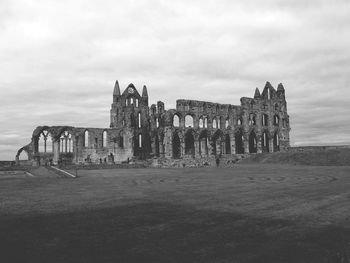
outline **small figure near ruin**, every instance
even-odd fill
[[[216,158],[216,166],[219,167],[220,163],[220,159],[218,155]]]

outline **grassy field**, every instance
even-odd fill
[[[0,262],[227,262],[349,262],[350,246],[350,166],[309,166],[254,164],[242,164],[230,169],[126,169],[87,171],[80,170],[78,179],[43,177],[0,177]]]

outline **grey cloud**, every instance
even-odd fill
[[[0,1],[0,70],[3,76],[0,80],[1,100],[1,134],[6,140],[0,142],[0,159],[13,158],[15,149],[27,143],[35,126],[44,124],[103,127],[108,126],[110,106],[114,81],[118,79],[122,89],[132,82],[140,90],[144,84],[148,85],[151,104],[162,99],[168,108],[175,108],[175,98],[186,98],[238,104],[241,96],[253,96],[255,87],[262,89],[266,81],[270,81],[276,88],[281,81],[285,85],[292,126],[291,138],[293,143],[304,144],[350,143],[349,108],[347,104],[350,62],[349,43],[350,8],[349,1],[339,0],[333,2],[313,0],[301,1],[248,0],[242,1],[144,1],[105,1],[98,5],[93,1]],[[5,137],[12,133],[17,135],[13,138]]]

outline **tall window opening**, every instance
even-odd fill
[[[89,133],[87,129],[84,133],[84,147],[89,147]]]
[[[279,116],[278,115],[274,115],[274,125],[278,126],[279,124]]]
[[[182,157],[181,156],[181,148],[180,139],[177,133],[175,133],[173,137],[172,143],[173,153],[173,157],[174,159]]]
[[[138,140],[139,146],[138,144],[139,148],[142,148],[142,135],[140,134],[139,133]]]
[[[185,127],[191,127],[195,126],[193,124],[193,117],[190,115],[186,115],[185,118]]]
[[[266,131],[264,131],[262,135],[262,151],[265,152],[269,152],[269,140],[268,135]]]
[[[72,135],[67,131],[65,131],[61,134],[60,139],[60,152],[65,153],[69,153],[73,152],[73,150]]]
[[[226,134],[225,137],[225,154],[231,154],[231,142],[229,134]]]
[[[207,128],[208,126],[208,118],[206,117],[204,117],[204,128]]]
[[[179,127],[180,125],[180,121],[179,116],[175,114],[173,118],[173,126],[175,127]]]
[[[192,131],[188,131],[185,135],[185,154],[187,154],[194,155],[195,151],[194,142],[194,138],[191,132]]]
[[[203,128],[204,126],[203,118],[201,117],[199,120],[199,128]]]
[[[42,131],[39,137],[38,142],[38,152],[52,152],[53,150],[52,144],[53,144],[52,140],[52,136],[51,135],[48,131],[44,130],[45,131]]]
[[[256,135],[254,131],[252,131],[249,136],[249,152],[252,153],[257,153],[257,142]]]
[[[138,128],[141,128],[141,113],[138,113]]]
[[[267,114],[263,114],[262,117],[262,125],[264,126],[268,126],[268,115]]]
[[[217,127],[217,122],[216,118],[213,118],[212,122],[212,126],[215,130]]]
[[[244,140],[242,131],[240,131],[236,133],[235,136],[236,154],[243,154],[244,152],[244,146],[243,142]]]
[[[102,138],[102,145],[104,148],[107,147],[107,131],[103,131]]]

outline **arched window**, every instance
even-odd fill
[[[42,131],[38,140],[38,151],[41,152],[51,152],[53,151],[52,142],[52,137],[50,133],[48,131],[44,130],[45,131]]]
[[[217,127],[217,122],[216,118],[213,118],[212,125],[212,127],[216,129]]]
[[[102,143],[103,147],[107,147],[107,131],[103,131],[102,139]]]
[[[126,106],[130,105],[129,104],[129,100],[127,98],[126,100]]]
[[[180,139],[177,133],[176,132],[173,136],[172,144],[173,152],[173,157],[174,159],[182,157],[181,156],[181,148]]]
[[[175,127],[179,127],[180,124],[180,120],[178,115],[174,115],[173,120],[173,126]]]
[[[138,128],[141,128],[141,113],[138,113]]]
[[[268,126],[268,115],[267,114],[263,114],[262,117],[262,125],[264,126]]]
[[[189,131],[185,134],[185,154],[187,154],[194,155],[195,153],[194,138],[192,134],[189,129]]]
[[[137,98],[136,101],[135,106],[138,107],[139,107],[139,100]]]
[[[139,134],[138,138],[139,146],[138,144],[139,148],[142,148],[142,136],[143,135]]]
[[[208,118],[206,117],[204,117],[204,128],[207,128],[208,126]]]
[[[269,140],[268,135],[266,131],[264,131],[262,135],[262,148],[263,152],[269,152]]]
[[[61,134],[60,139],[60,152],[70,153],[73,152],[73,148],[72,135],[67,131],[65,131]]]
[[[242,125],[242,118],[238,118],[237,123],[238,126]]]
[[[87,129],[84,133],[84,147],[89,147],[89,133]]]
[[[251,113],[249,116],[249,125],[256,125],[256,119],[255,114]]]
[[[123,134],[122,136],[120,133],[119,138],[118,144],[120,148],[124,148],[124,141]]]
[[[158,129],[159,125],[159,119],[157,117],[155,123],[156,121],[156,126]]]
[[[217,128],[220,129],[221,127],[221,117],[218,117],[217,120]]]
[[[190,115],[186,115],[185,118],[185,127],[193,127],[193,117]]]
[[[225,128],[227,129],[229,126],[229,122],[228,117],[225,122]]]
[[[204,124],[202,116],[199,120],[199,128],[204,128]]]
[[[279,125],[279,116],[278,115],[274,115],[274,125]]]

